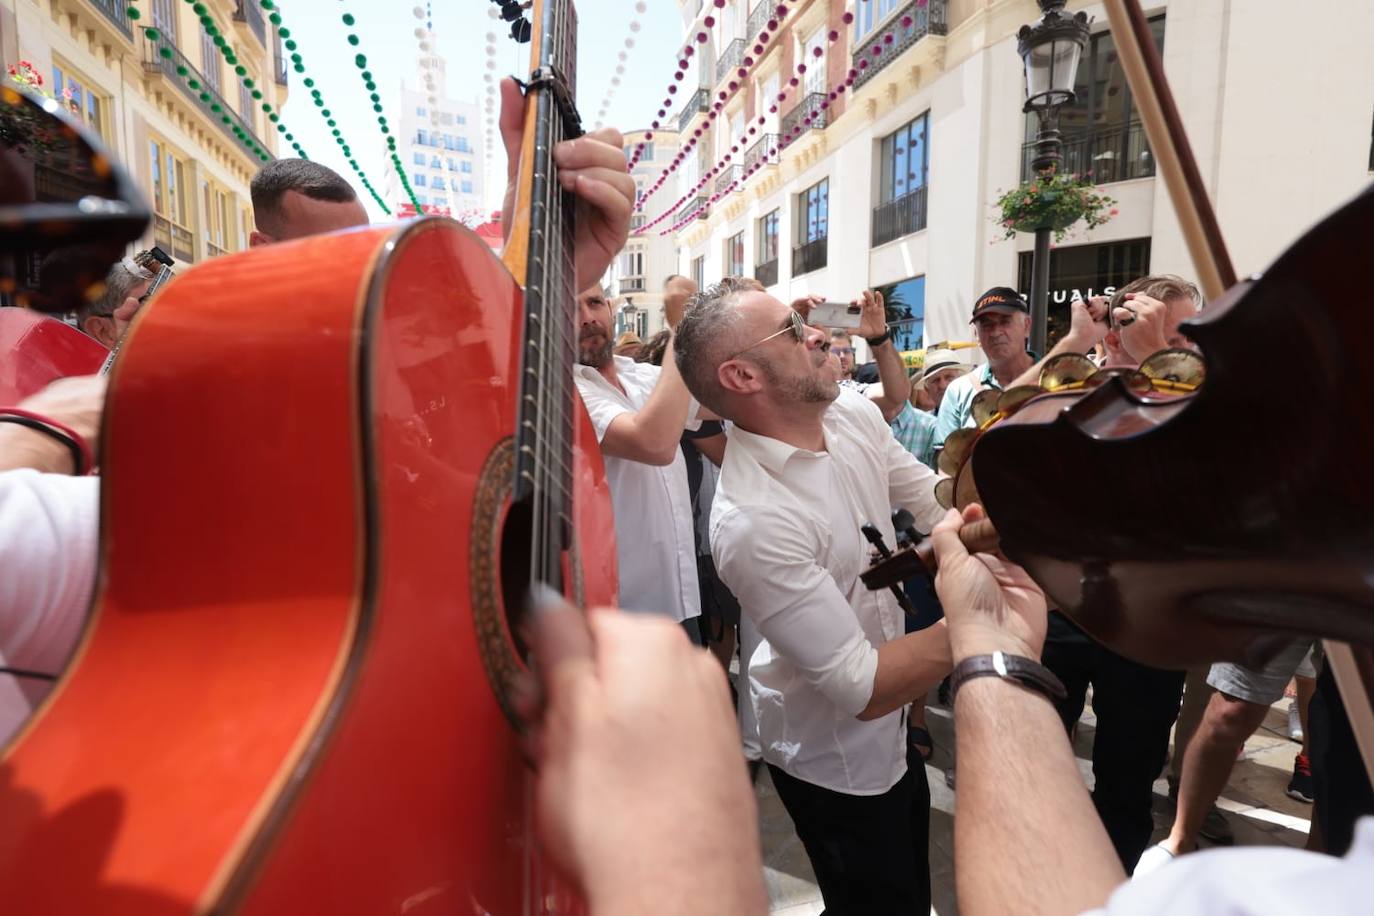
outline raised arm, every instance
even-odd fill
[[[881,293],[875,290],[865,290],[861,298],[855,301],[861,303],[863,309],[862,322],[857,332],[867,340],[886,338],[880,344],[870,346],[877,365],[880,385],[870,388],[867,393],[870,399],[879,406],[885,420],[890,423],[900,412],[904,403],[909,399],[911,387],[908,374],[899,352],[888,331],[884,299]]]
[[[1008,388],[1023,385],[1038,385],[1041,371],[1048,360],[1065,353],[1083,354],[1092,349],[1107,333],[1105,297],[1095,297],[1088,302],[1077,300],[1070,303],[1071,315],[1071,329],[1048,351],[1044,357],[1015,379]]]
[[[684,428],[688,421],[692,400],[677,368],[671,338],[664,356],[660,377],[644,407],[637,411],[623,411],[611,420],[600,438],[604,454],[653,465],[668,465],[674,460]]]

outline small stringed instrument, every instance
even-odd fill
[[[141,253],[134,258],[136,265],[146,271],[156,271],[152,281],[140,299],[146,302],[168,282],[173,278],[173,259],[158,247],[154,247]],[[100,370],[100,375],[108,374],[128,332],[127,327],[125,332],[110,350]]]
[[[576,358],[571,203],[558,184],[550,149],[577,129],[567,118],[576,22],[568,0],[535,0],[531,90],[509,274],[481,239],[452,220],[428,219],[271,246],[194,265],[141,313],[113,371],[104,429],[100,582],[86,636],[52,695],[0,756],[0,880],[7,910],[17,913],[562,913],[582,907],[539,855],[533,829],[533,779],[520,751],[511,687],[523,669],[519,615],[531,582],[551,583],[582,604],[615,602],[613,520],[599,448],[571,379]]]

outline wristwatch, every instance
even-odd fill
[[[1028,658],[996,651],[990,654],[968,657],[956,665],[951,675],[950,696],[952,702],[962,684],[972,679],[987,676],[994,676],[1013,681],[1022,686],[1038,691],[1053,700],[1063,700],[1067,694],[1065,687],[1055,674],[1043,665]]]
[[[886,331],[881,336],[873,338],[865,338],[866,342],[870,347],[875,348],[889,341],[892,338],[890,332]]]

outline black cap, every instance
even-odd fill
[[[1018,292],[1008,287],[995,287],[990,289],[978,298],[973,310],[970,323],[974,322],[983,313],[994,310],[1013,312],[1017,311],[1029,314],[1030,310],[1028,302]]]

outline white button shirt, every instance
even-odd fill
[[[856,795],[876,795],[890,790],[907,771],[900,710],[869,722],[855,718],[871,700],[878,663],[877,646],[904,634],[903,612],[889,590],[869,591],[858,578],[869,562],[869,549],[859,530],[864,523],[875,524],[890,547],[896,543],[890,512],[895,505],[912,511],[918,526],[928,530],[944,515],[932,493],[938,476],[897,443],[877,406],[860,394],[844,389],[823,416],[825,451],[813,452],[732,427],[712,511],[711,544],[717,570],[763,638],[748,664],[750,691],[765,760],[797,778],[830,790]]]
[[[678,448],[670,465],[657,466],[606,455],[605,462],[614,511],[619,572],[619,601],[624,609],[665,614],[680,622],[701,615],[692,510],[684,458]],[[575,379],[600,443],[613,420],[622,414],[642,410],[659,379],[661,368],[615,355],[617,373],[624,392],[606,380],[595,368],[578,365]],[[697,404],[693,400],[686,428],[694,429],[701,425],[695,419]]]

